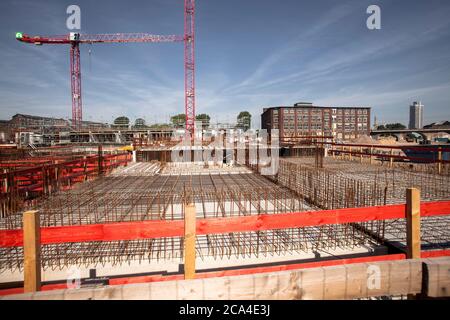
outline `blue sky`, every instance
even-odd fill
[[[408,104],[419,99],[425,106],[425,124],[450,118],[450,1],[426,0],[421,1],[337,0],[196,0],[196,67],[197,113],[208,113],[216,121],[233,121],[241,109],[252,112],[254,126],[259,127],[261,109],[266,106],[289,105],[299,101],[309,101],[319,105],[344,106],[371,106],[379,121],[408,123]],[[157,34],[183,34],[183,0],[112,1],[54,0],[1,0],[0,5],[0,119],[9,119],[15,112],[68,118],[71,113],[68,46],[35,46],[15,41],[15,32],[44,35],[66,34],[66,7],[72,3],[81,6],[81,33],[147,32]],[[112,44],[84,45],[81,50],[83,106],[84,120],[111,121],[114,117],[125,114],[131,118],[144,117],[150,123],[167,121],[170,115],[184,112],[183,43],[161,43],[157,44]],[[367,30],[366,25],[366,7],[374,3],[381,7],[381,30]]]

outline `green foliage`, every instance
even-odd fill
[[[129,122],[129,118],[125,116],[119,116],[121,117],[117,117],[114,121],[114,125],[124,126],[128,126],[130,121]]]
[[[183,127],[185,125],[186,119],[186,115],[184,114],[178,114],[176,115],[171,117],[170,120],[172,124],[176,127]]]
[[[392,124],[380,125],[377,128],[377,130],[399,130],[406,129],[406,126],[400,123],[390,123]]]
[[[171,125],[170,124],[162,123],[160,124],[153,124],[148,127],[151,129],[167,129],[171,128]]]
[[[239,113],[237,117],[237,127],[242,129],[245,131],[247,131],[251,126],[251,114],[247,111],[243,111]]]
[[[210,120],[210,116],[207,114],[199,114],[196,116],[196,120],[201,121],[205,120],[209,122]]]
[[[210,120],[210,116],[207,114],[200,114],[196,115],[196,121],[202,121],[202,128],[204,129],[209,127]]]
[[[394,123],[390,124],[386,124],[385,126],[387,130],[397,130],[406,129],[406,126],[400,123]]]
[[[134,126],[137,127],[146,127],[146,125],[145,120],[141,118],[137,118],[135,121],[135,122]]]

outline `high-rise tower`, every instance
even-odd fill
[[[410,129],[421,129],[423,126],[423,109],[424,105],[422,105],[420,101],[418,102],[413,102],[413,103],[410,107],[409,128]]]

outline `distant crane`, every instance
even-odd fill
[[[81,130],[82,118],[81,72],[80,55],[80,44],[108,43],[165,42],[179,42],[184,41],[185,46],[184,51],[185,77],[185,102],[186,124],[186,131],[192,133],[194,129],[195,113],[195,84],[194,39],[194,24],[195,0],[184,0],[185,6],[184,36],[174,35],[156,35],[145,33],[126,33],[106,34],[88,35],[72,32],[67,35],[55,36],[30,36],[20,32],[16,33],[16,39],[22,42],[38,45],[49,44],[66,44],[70,45],[70,72],[72,103],[72,124],[77,130]]]

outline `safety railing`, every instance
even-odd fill
[[[86,156],[79,159],[53,164],[46,164],[35,166],[32,168],[16,170],[4,173],[0,173],[0,212],[1,216],[5,216],[20,209],[24,202],[30,200],[49,195],[57,191],[70,189],[74,184],[92,179],[96,176],[106,173],[119,166],[127,165],[131,158],[131,154],[127,152],[123,153],[103,155],[100,148],[98,155],[92,156]]]

